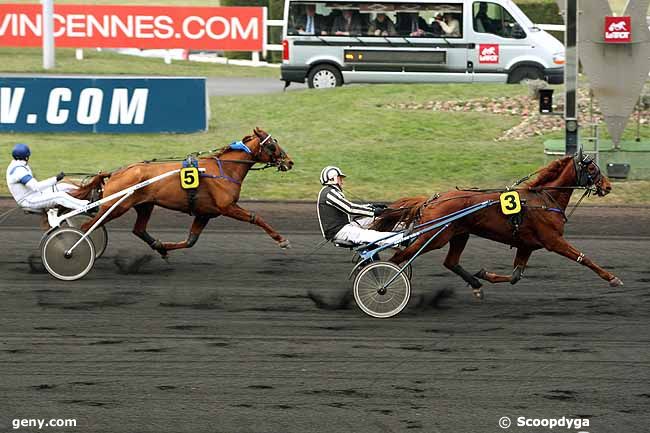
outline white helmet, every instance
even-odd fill
[[[327,166],[321,171],[320,178],[321,184],[324,185],[331,183],[337,176],[346,177],[346,176],[341,169],[335,166]]]

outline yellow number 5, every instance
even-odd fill
[[[185,189],[191,189],[199,187],[199,172],[197,168],[193,167],[189,167],[187,168],[182,168],[180,172],[181,186]]]

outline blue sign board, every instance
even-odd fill
[[[0,77],[0,132],[83,132],[106,133],[190,133],[208,130],[208,116],[205,78],[136,78],[40,77]]]

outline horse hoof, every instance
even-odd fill
[[[278,246],[283,249],[290,249],[291,247],[290,241],[287,239],[278,242]]]
[[[480,289],[473,289],[472,293],[473,293],[474,298],[478,300],[482,300],[484,299],[484,295],[482,289],[478,288]]]
[[[617,287],[622,286],[624,285],[622,281],[618,277],[614,277],[609,281],[609,285],[612,287]]]
[[[479,271],[474,274],[474,277],[485,280],[487,276],[487,270],[483,268],[482,267]]]

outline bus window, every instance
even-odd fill
[[[473,26],[475,31],[479,33],[488,33],[507,38],[522,39],[526,37],[526,34],[509,12],[500,5],[495,3],[485,2],[475,2],[473,5]]]
[[[414,3],[410,4],[398,3],[356,3],[312,2],[308,3],[292,2],[289,7],[288,35],[391,37],[433,37],[456,38],[462,37],[462,3]]]
[[[303,3],[290,3],[288,26],[288,35],[328,35],[331,25],[330,20],[330,16],[331,11],[325,7],[325,4]]]

